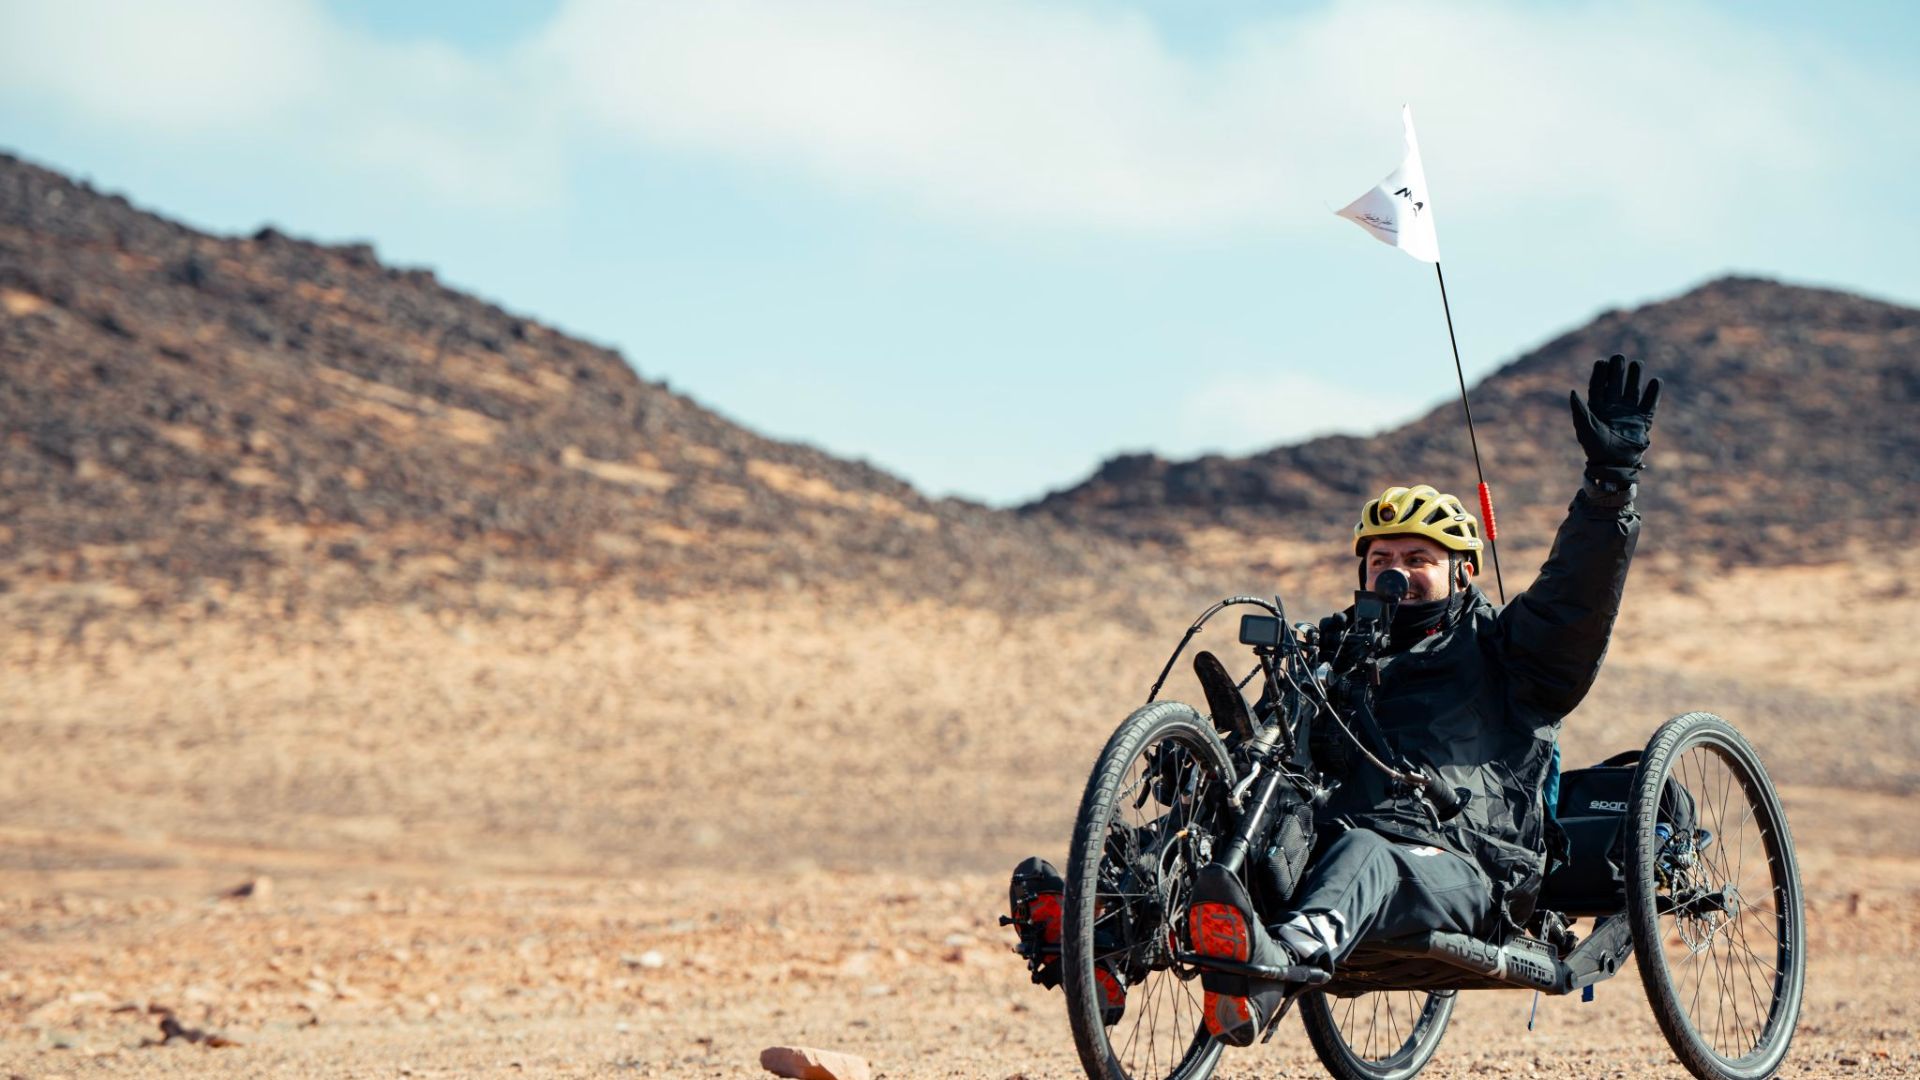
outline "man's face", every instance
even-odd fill
[[[1368,546],[1365,563],[1367,587],[1373,590],[1380,574],[1389,569],[1399,569],[1409,578],[1409,590],[1404,600],[1408,603],[1419,603],[1445,599],[1450,593],[1449,573],[1450,563],[1448,550],[1436,542],[1419,536],[1375,538]]]

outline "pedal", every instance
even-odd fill
[[[1279,966],[1261,965],[1178,950],[1173,957],[1179,963],[1201,970],[1253,979],[1311,986],[1323,985],[1331,980],[1331,972],[1313,965],[1291,965]]]
[[[1267,1024],[1259,1042],[1263,1044],[1271,1041],[1280,1024],[1300,995],[1306,992],[1319,983],[1307,984],[1303,983],[1287,992]],[[1326,982],[1327,978],[1322,978],[1320,982]]]

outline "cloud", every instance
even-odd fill
[[[1213,50],[1183,50],[1144,14],[1110,6],[982,0],[966,4],[914,4],[882,0],[566,0],[547,24],[501,54],[478,59],[444,43],[384,41],[344,23],[313,0],[190,0],[164,5],[98,0],[0,0],[0,87],[142,138],[245,138],[324,164],[337,161],[447,199],[510,207],[562,197],[571,160],[623,145],[646,153],[695,154],[952,219],[1059,228],[1173,234],[1326,228],[1321,208],[1342,204],[1398,161],[1398,104],[1414,103],[1444,239],[1448,218],[1488,213],[1535,222],[1541,233],[1632,229],[1667,238],[1711,237],[1807,199],[1843,199],[1873,162],[1857,131],[1901,129],[1897,107],[1914,99],[1914,76],[1863,73],[1850,58],[1777,37],[1733,13],[1679,3],[1536,5],[1480,0],[1444,5],[1350,0],[1242,20]]]
[[[141,140],[194,149],[234,142],[327,171],[358,169],[384,183],[398,183],[439,199],[479,207],[522,206],[550,197],[564,182],[563,154],[540,101],[523,95],[527,80],[512,67],[488,66],[436,42],[389,43],[347,28],[310,0],[183,0],[165,5],[101,0],[63,0],[57,3],[0,2],[0,91],[58,109],[76,120]]]
[[[535,47],[573,111],[611,137],[725,155],[756,167],[786,167],[847,191],[901,196],[939,211],[1099,223],[1161,221],[1238,214],[1255,204],[1247,169],[1219,170],[1237,134],[1199,100],[1207,94],[1204,77],[1170,55],[1142,17],[1007,3],[956,5],[726,0],[697,4],[631,4],[585,0],[569,4]]]
[[[945,214],[1102,228],[1203,232],[1302,221],[1362,190],[1398,161],[1397,105],[1416,103],[1439,208],[1638,220],[1644,228],[1722,227],[1750,209],[1734,179],[1754,171],[1844,178],[1832,118],[1878,108],[1885,89],[1850,72],[1843,58],[1769,37],[1735,17],[1680,4],[1532,6],[1486,1],[1448,5],[1349,2],[1244,23],[1217,54],[1183,55],[1137,12],[1004,2],[916,6],[873,0],[712,0],[699,4],[573,0],[530,48],[568,111],[611,139],[725,156],[751,167],[799,173],[843,190],[896,197]]]
[[[1305,374],[1276,370],[1265,374],[1233,373],[1213,378],[1194,387],[1177,402],[1173,414],[1173,426],[1165,443],[1156,447],[1164,453],[1182,454],[1214,452],[1241,454],[1336,432],[1370,435],[1406,421],[1430,402],[1416,401],[1393,392],[1353,388]]]
[[[111,123],[176,135],[261,126],[325,90],[327,80],[321,54],[311,44],[329,33],[324,18],[302,3],[251,3],[246,0],[187,0],[169,5],[75,1],[54,4],[20,0],[0,6],[7,32],[0,40],[0,88],[49,96],[75,111]]]

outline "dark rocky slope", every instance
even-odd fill
[[[502,609],[554,590],[616,587],[654,594],[818,587],[942,597],[1006,609],[1102,596],[1123,607],[1133,598],[1255,585],[1218,574],[1218,554],[1286,542],[1335,558],[1358,502],[1396,478],[1427,478],[1471,497],[1471,462],[1456,402],[1375,438],[1326,437],[1244,458],[1117,457],[1087,481],[1012,513],[927,497],[879,469],[757,435],[642,377],[618,355],[441,285],[430,272],[383,267],[369,247],[308,244],[268,229],[241,239],[204,235],[17,159],[0,155],[0,601],[19,619],[39,609],[145,608],[204,612],[242,601],[274,611],[373,602]],[[1645,496],[1652,549],[1726,564],[1812,562],[1844,557],[1857,540],[1910,541],[1920,502],[1920,312],[1843,293],[1727,278],[1666,302],[1606,315],[1506,366],[1472,390],[1507,548],[1542,543],[1575,484],[1579,466],[1563,400],[1593,359],[1617,351],[1646,360],[1667,384]],[[1214,564],[1204,581],[1177,566]],[[1280,570],[1254,553],[1242,567]]]
[[[520,591],[615,582],[655,593],[844,584],[1002,606],[1024,604],[1030,587],[1081,593],[1132,556],[1104,535],[951,500],[930,500],[882,470],[757,435],[638,375],[620,356],[441,285],[430,272],[383,267],[368,246],[318,246],[265,229],[245,239],[206,236],[35,166],[0,154],[0,583],[17,607],[72,602],[217,608],[237,594],[305,607],[369,601],[488,606]]]
[[[1644,361],[1664,384],[1642,508],[1658,526],[1647,542],[1665,551],[1726,564],[1822,562],[1841,557],[1850,541],[1910,541],[1920,498],[1920,311],[1843,293],[1748,278],[1727,278],[1668,301],[1606,314],[1503,367],[1469,391],[1505,543],[1522,548],[1543,542],[1578,483],[1581,458],[1568,418],[1567,390],[1584,387],[1592,360],[1617,352]],[[1086,481],[1022,508],[1027,515],[1101,529],[1119,537],[1181,545],[1199,529],[1222,527],[1249,535],[1325,541],[1350,531],[1359,504],[1388,483],[1430,481],[1473,502],[1473,464],[1459,404],[1453,399],[1405,426],[1372,438],[1326,437],[1241,458],[1214,456],[1175,462],[1148,455],[1115,457]]]

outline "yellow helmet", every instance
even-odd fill
[[[1420,536],[1431,540],[1450,550],[1465,553],[1476,575],[1480,572],[1483,543],[1478,521],[1454,495],[1441,493],[1427,484],[1410,487],[1390,487],[1366,504],[1354,531],[1356,556],[1364,556],[1369,540],[1390,536]]]

